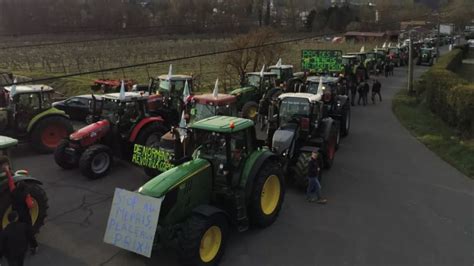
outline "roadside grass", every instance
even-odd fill
[[[474,180],[474,139],[459,139],[459,132],[451,128],[443,121],[429,110],[425,104],[421,103],[413,96],[408,95],[408,91],[402,88],[395,96],[392,103],[392,107],[393,111],[403,126],[409,130],[416,138],[439,156],[470,178]]]

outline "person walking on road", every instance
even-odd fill
[[[308,185],[306,195],[307,200],[310,202],[316,202],[320,204],[324,204],[327,203],[327,199],[323,198],[321,195],[321,186],[319,181],[320,171],[321,170],[318,161],[318,156],[319,156],[317,151],[313,151],[311,155],[311,158],[308,165]]]
[[[349,87],[350,87],[351,99],[351,105],[354,106],[355,104],[355,100],[357,92],[357,86],[355,82],[350,82]]]
[[[8,218],[9,223],[6,227],[0,234],[0,259],[4,256],[7,261],[9,266],[24,266],[24,259],[28,250],[28,246],[32,247],[37,245],[32,228],[32,227],[23,222],[20,222],[18,214],[15,210],[9,213]]]
[[[367,82],[364,82],[360,84],[358,88],[359,97],[358,100],[358,105],[360,105],[362,100],[364,106],[367,105],[368,101],[368,94],[370,90],[370,87]]]
[[[375,96],[378,94],[380,102],[382,101],[381,90],[381,83],[376,79],[374,79],[372,87],[372,93],[371,98],[373,103],[375,104]]]

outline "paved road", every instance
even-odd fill
[[[352,132],[342,143],[333,168],[325,174],[323,189],[330,202],[325,206],[307,203],[302,192],[292,188],[288,189],[286,199],[280,217],[274,225],[264,230],[255,230],[231,236],[222,265],[442,265],[473,265],[474,191],[473,182],[440,159],[421,144],[402,127],[391,112],[391,98],[406,81],[406,68],[398,68],[393,78],[381,78],[384,101],[375,105],[353,108]],[[24,166],[45,182],[50,199],[49,218],[39,237],[40,251],[36,256],[28,258],[27,265],[176,265],[176,259],[171,251],[158,251],[149,260],[102,243],[108,213],[114,188],[137,189],[146,179],[141,170],[122,163],[118,164],[107,178],[89,182],[76,171],[65,171],[58,168],[50,155],[41,156],[28,152],[27,147],[20,147],[16,152],[16,166]],[[418,66],[415,73],[418,77],[427,68]]]

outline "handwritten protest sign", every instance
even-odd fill
[[[135,144],[132,159],[132,163],[145,167],[149,168],[156,169],[163,172],[169,170],[175,166],[169,161],[174,157],[172,153],[156,148],[143,146],[144,145]]]
[[[341,71],[343,67],[342,62],[342,51],[338,50],[302,50],[302,69],[306,71],[321,73],[322,72],[336,72]]]
[[[104,242],[130,251],[147,257],[151,257],[152,248],[157,226],[161,205],[163,198],[155,198],[142,195],[122,189],[116,188],[104,238]]]

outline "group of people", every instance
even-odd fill
[[[0,233],[0,266],[1,264],[1,260],[4,256],[9,266],[21,266],[24,264],[24,260],[29,248],[32,254],[36,253],[38,245],[37,243],[30,213],[30,209],[34,207],[34,202],[27,189],[27,185],[20,181],[15,184],[9,165],[8,157],[0,157],[0,172],[5,175],[7,175],[12,207],[11,205],[11,210],[8,214],[8,223]]]
[[[357,104],[361,106],[361,101],[364,106],[368,104],[368,97],[370,90],[370,86],[368,82],[364,81],[359,83],[359,85],[351,87],[351,105],[355,107],[355,100],[357,95],[356,95],[358,92],[358,97]],[[372,84],[371,97],[372,103],[376,104],[375,103],[376,99],[376,96],[378,96],[380,102],[382,101],[381,90],[381,83],[376,79],[374,79]]]

